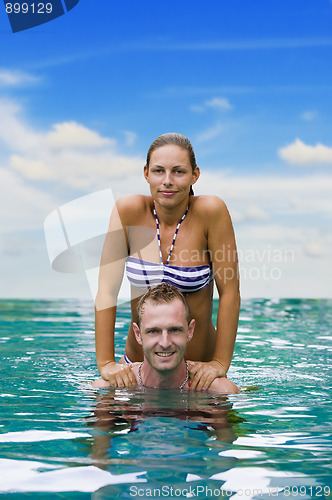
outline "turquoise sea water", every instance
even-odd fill
[[[0,493],[9,498],[73,498],[77,499],[148,498],[227,498],[237,499],[304,498],[332,498],[331,449],[331,400],[332,302],[325,300],[293,300],[251,300],[243,302],[235,354],[229,377],[240,386],[253,386],[237,395],[228,396],[172,391],[106,391],[90,389],[89,382],[98,376],[95,362],[92,303],[79,301],[40,301],[0,300],[0,342],[2,354],[0,384]],[[122,354],[130,316],[128,305],[121,305],[117,325],[117,354]]]

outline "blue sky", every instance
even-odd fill
[[[51,269],[44,237],[44,220],[52,211],[81,197],[109,188],[115,197],[134,192],[148,193],[142,174],[146,151],[155,137],[167,131],[177,131],[191,138],[202,174],[195,190],[197,194],[217,194],[226,201],[232,216],[238,242],[242,274],[241,286],[243,297],[331,297],[332,293],[326,277],[331,274],[332,154],[331,118],[332,96],[332,1],[243,0],[189,1],[160,3],[153,0],[124,2],[82,0],[66,15],[39,27],[13,34],[4,10],[0,10],[0,174],[2,223],[0,252],[2,277],[0,291],[1,297],[64,297],[89,296],[90,290],[84,274],[59,274]]]

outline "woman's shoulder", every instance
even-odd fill
[[[128,218],[132,219],[143,214],[147,211],[151,204],[151,197],[149,196],[137,194],[132,194],[121,197],[117,200],[115,204],[119,214],[122,220],[128,222]]]
[[[193,197],[194,205],[197,211],[201,214],[208,217],[215,216],[219,216],[224,214],[228,214],[227,207],[225,203],[221,198],[216,195],[201,195]]]
[[[129,194],[131,195],[126,195],[119,198],[116,202],[116,206],[119,208],[129,208],[140,207],[140,208],[146,205],[151,197],[149,196],[138,194]]]
[[[215,391],[219,393],[228,394],[235,394],[240,392],[240,389],[232,381],[225,377],[221,377],[223,378],[216,378],[211,384],[209,388],[209,391]]]
[[[132,194],[130,195],[126,195],[120,198],[116,201],[116,205],[119,210],[124,211],[141,210],[150,206],[151,204],[151,196],[149,196],[138,194]]]

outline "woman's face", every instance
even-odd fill
[[[149,169],[145,167],[144,172],[144,176],[149,184],[152,198],[162,204],[175,205],[189,196],[190,186],[196,182],[199,176],[199,170],[197,166],[193,172],[190,163],[188,151],[176,145],[165,145],[155,150],[151,155]]]

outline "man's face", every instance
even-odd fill
[[[145,357],[150,365],[158,371],[167,371],[176,369],[183,359],[187,344],[192,339],[195,324],[195,320],[191,320],[190,324],[188,325],[185,306],[180,299],[176,298],[168,303],[155,304],[149,300],[144,304],[141,319],[140,330],[134,323],[134,330],[137,341],[142,346]]]

